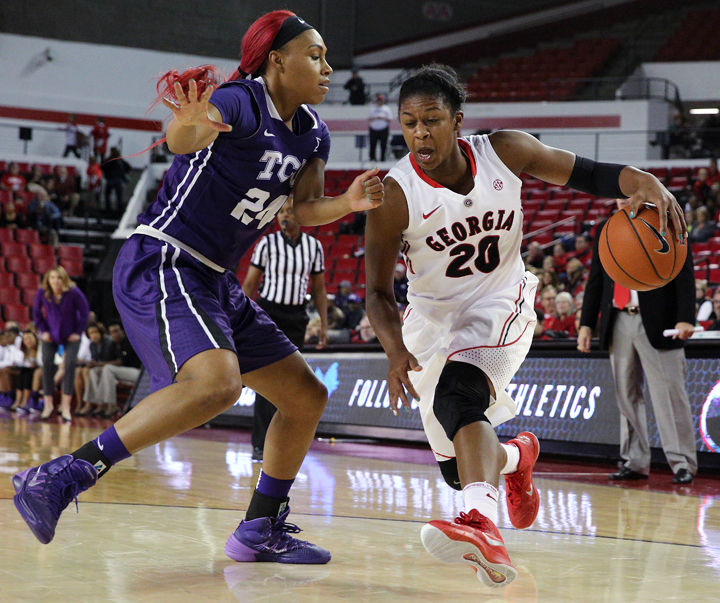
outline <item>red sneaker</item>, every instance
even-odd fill
[[[421,531],[422,542],[428,553],[444,563],[467,563],[474,569],[479,580],[488,586],[497,587],[507,585],[516,578],[517,572],[510,560],[501,535],[491,520],[473,509],[468,513],[461,512],[454,522],[434,520],[424,525]]]
[[[512,525],[519,529],[528,528],[534,521],[538,513],[539,505],[539,494],[532,480],[533,469],[539,454],[539,443],[536,436],[529,432],[523,432],[507,443],[516,445],[520,453],[517,471],[513,473],[505,475],[505,481],[508,512]]]

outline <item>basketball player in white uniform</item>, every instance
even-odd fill
[[[529,351],[535,321],[534,300],[538,279],[525,270],[520,254],[522,238],[521,173],[602,196],[628,197],[635,212],[642,201],[651,201],[669,212],[678,232],[685,232],[682,211],[673,197],[654,176],[631,167],[596,162],[544,145],[524,132],[504,131],[489,135],[458,138],[463,116],[461,109],[465,94],[451,69],[436,65],[424,67],[404,82],[399,95],[399,116],[409,153],[386,175],[384,205],[369,212],[366,231],[367,313],[389,359],[388,387],[393,410],[399,400],[409,407],[409,397],[418,399],[425,432],[447,484],[463,492],[465,510],[452,522],[435,520],[422,527],[421,538],[429,553],[444,562],[470,563],[481,582],[491,586],[505,586],[517,576],[496,526],[499,474],[505,475],[509,516],[515,528],[529,528],[538,513],[539,497],[531,476],[539,450],[537,438],[528,431],[501,445],[492,427],[515,416],[515,405],[504,391]],[[409,303],[402,325],[393,294],[392,281],[398,250],[406,257]]]

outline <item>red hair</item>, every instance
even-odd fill
[[[188,94],[190,80],[194,79],[196,83],[199,97],[211,85],[216,87],[227,81],[255,74],[261,69],[271,49],[273,43],[284,21],[288,18],[296,15],[290,10],[276,10],[262,16],[252,23],[243,37],[241,44],[241,62],[239,68],[231,74],[229,78],[224,78],[219,72],[218,68],[212,65],[205,65],[187,69],[181,73],[174,69],[167,72],[160,77],[157,84],[157,96],[148,111],[157,105],[162,99],[177,100],[174,88],[175,83],[180,83],[184,93]],[[146,149],[129,157],[139,155],[164,142],[166,138],[164,137]]]
[[[239,71],[241,75],[255,74],[259,71],[266,59],[271,49],[272,44],[286,18],[297,16],[290,10],[277,10],[268,13],[259,18],[249,27],[242,40],[241,47],[241,61]]]
[[[157,91],[158,95],[150,108],[151,109],[164,98],[167,99],[177,100],[174,88],[174,83],[180,83],[185,94],[188,93],[190,79],[196,80],[198,95],[201,95],[209,85],[218,86],[226,80],[218,73],[217,67],[210,65],[203,65],[201,66],[187,69],[181,73],[174,69],[167,72],[160,77],[157,84]]]
[[[173,85],[177,82],[180,83],[185,94],[188,94],[188,84],[190,79],[194,79],[197,84],[198,95],[201,95],[208,85],[219,86],[225,81],[236,79],[252,74],[256,74],[261,68],[267,58],[274,40],[278,33],[284,21],[288,18],[296,15],[290,10],[276,10],[262,16],[252,23],[243,37],[241,44],[241,62],[239,68],[226,79],[220,75],[216,66],[206,65],[187,69],[181,73],[176,70],[169,71],[160,77],[157,86],[158,95],[152,105],[151,109],[164,98],[177,101]]]

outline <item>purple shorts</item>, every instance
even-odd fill
[[[148,236],[135,234],[126,241],[116,259],[113,277],[113,294],[125,330],[130,342],[150,375],[152,392],[173,383],[177,373],[186,361],[204,351],[218,348],[230,350],[236,353],[241,374],[267,366],[294,353],[297,349],[259,306],[245,296],[235,275],[230,271],[220,273],[206,266],[184,251]]]

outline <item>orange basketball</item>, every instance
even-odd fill
[[[665,285],[676,277],[684,265],[687,254],[687,243],[678,243],[675,231],[669,216],[667,221],[669,234],[663,237],[660,233],[658,208],[651,205],[643,205],[636,216],[631,221],[628,210],[624,209],[620,210],[609,219],[600,233],[599,248],[599,255],[602,265],[612,280],[630,289],[641,291],[651,290]]]

